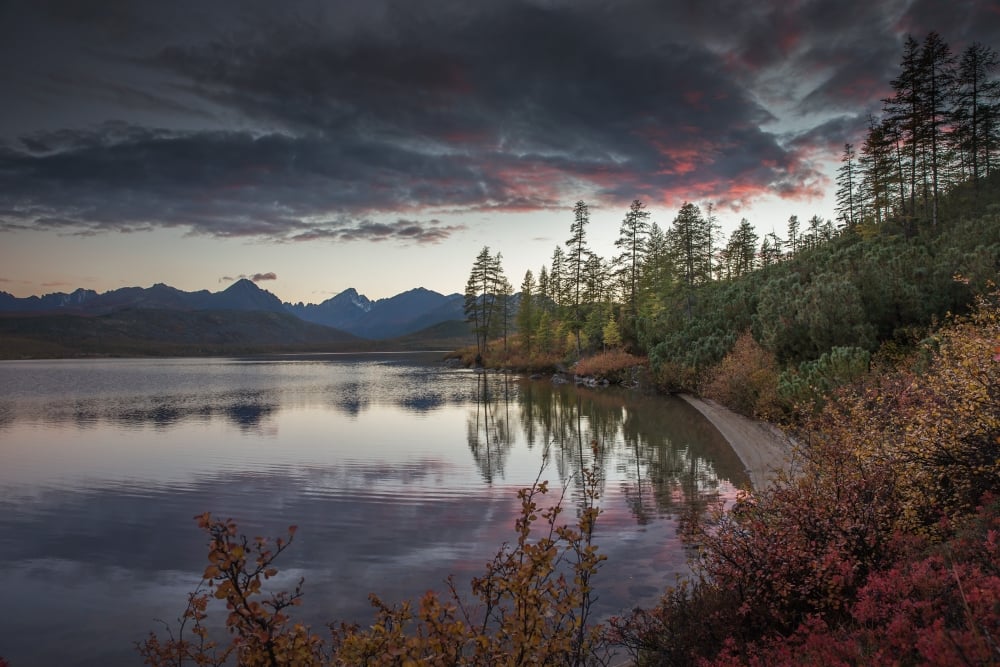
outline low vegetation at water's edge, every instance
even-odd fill
[[[740,500],[708,524],[688,526],[687,540],[698,547],[694,579],[667,593],[658,606],[615,621],[617,640],[627,645],[639,665],[941,664],[1000,665],[1000,360],[1000,293],[980,300],[972,316],[951,322],[928,339],[926,355],[833,397],[800,430],[802,470]]]
[[[606,653],[603,626],[591,623],[592,581],[604,559],[591,540],[598,516],[595,471],[582,470],[583,496],[575,524],[561,522],[563,497],[547,502],[548,482],[540,481],[518,493],[522,510],[515,524],[516,543],[502,546],[481,576],[472,580],[470,596],[462,595],[453,583],[445,596],[429,591],[415,606],[407,602],[391,608],[374,595],[370,597],[376,615],[372,625],[330,624],[330,635],[325,638],[291,619],[289,612],[302,601],[302,580],[293,591],[265,592],[266,582],[278,573],[274,560],[293,542],[297,527],[290,526],[287,537],[271,540],[241,536],[234,521],[213,519],[208,513],[195,518],[209,537],[208,562],[200,586],[188,597],[188,604],[175,627],[168,626],[164,637],[153,633],[136,647],[148,665],[327,665],[358,667],[369,665],[468,665],[495,666],[604,664]],[[207,621],[213,599],[226,602],[228,637],[212,637]]]

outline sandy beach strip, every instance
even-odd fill
[[[725,438],[743,463],[755,489],[763,489],[779,471],[790,471],[793,464],[792,457],[793,448],[791,440],[773,425],[753,420],[734,412],[712,400],[681,393],[681,397],[705,416]]]

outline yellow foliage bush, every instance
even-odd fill
[[[904,509],[905,529],[927,531],[943,517],[958,517],[972,512],[984,493],[1000,491],[1000,362],[997,350],[1000,345],[1000,292],[979,299],[972,315],[954,319],[935,334],[927,344],[936,350],[919,372],[902,371],[881,377],[878,383],[862,392],[841,396],[810,428],[827,439],[849,449],[859,460],[893,471]]]
[[[701,394],[747,416],[768,420],[777,421],[782,413],[777,391],[779,372],[774,354],[762,348],[748,331],[737,339],[732,349],[718,365],[708,371],[707,380],[701,385]]]
[[[332,625],[329,643],[289,617],[286,611],[302,599],[302,580],[293,592],[263,593],[263,582],[278,573],[273,560],[291,544],[296,528],[290,526],[288,538],[273,541],[239,535],[235,522],[214,520],[208,513],[197,517],[199,525],[210,536],[208,563],[200,586],[191,595],[176,632],[168,627],[165,639],[153,633],[136,647],[147,665],[160,666],[237,664],[241,666],[318,665],[353,667],[400,665],[510,667],[525,665],[583,666],[604,655],[604,627],[590,624],[593,578],[604,558],[590,541],[598,515],[596,472],[587,469],[583,474],[583,503],[574,526],[560,523],[563,497],[553,504],[541,502],[549,487],[544,480],[520,491],[521,513],[515,523],[516,543],[503,546],[486,566],[486,573],[471,582],[472,601],[462,597],[450,581],[448,596],[427,592],[415,609],[410,602],[388,607],[376,595],[369,596],[376,611],[374,622],[365,628],[355,624]],[[211,638],[205,622],[212,597],[226,602],[229,642]]]

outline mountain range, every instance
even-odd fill
[[[250,280],[242,279],[220,292],[186,292],[161,283],[148,288],[128,287],[101,293],[86,289],[20,298],[0,290],[0,356],[63,356],[69,354],[133,354],[220,353],[259,350],[298,349],[356,350],[375,349],[411,349],[427,345],[460,346],[469,332],[463,314],[464,299],[460,294],[444,295],[420,287],[386,299],[371,300],[351,288],[319,304],[285,303]]]
[[[445,295],[423,288],[416,288],[388,298],[372,301],[350,288],[319,304],[283,304],[287,311],[306,321],[339,329],[363,338],[379,340],[407,335],[447,321],[464,320],[464,297],[460,294]]]

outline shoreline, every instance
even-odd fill
[[[793,444],[790,438],[774,425],[753,420],[737,413],[712,400],[699,398],[689,394],[678,394],[678,397],[684,400],[708,419],[729,443],[743,464],[750,479],[753,490],[762,490],[781,472],[791,472],[792,466]]]

